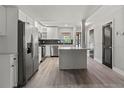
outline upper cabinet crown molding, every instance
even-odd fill
[[[20,20],[24,22],[26,22],[26,16],[20,9],[18,12],[19,21]]]
[[[7,22],[6,13],[6,8],[4,6],[0,5],[0,36],[5,36],[6,34],[6,20]]]
[[[30,24],[31,25],[36,26],[34,24],[34,20],[32,19],[28,16],[26,16],[26,22]]]
[[[19,15],[18,13],[19,17],[19,21],[20,20],[34,26],[35,24],[34,20],[27,15],[23,12],[20,10],[19,11]]]

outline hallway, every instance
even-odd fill
[[[66,87],[67,88],[75,87],[76,88],[99,87],[103,87],[107,88],[112,87],[124,87],[124,77],[115,72],[109,68],[105,66],[94,61],[93,59],[89,58],[88,59],[88,69],[86,70],[59,70],[58,58],[54,57],[50,58],[47,58],[44,62],[40,64],[39,70],[34,76],[31,80],[30,79],[26,86],[23,87],[30,88],[58,88],[56,87],[62,88]]]

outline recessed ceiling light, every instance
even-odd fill
[[[86,22],[85,25],[87,26],[91,24],[90,22]]]
[[[63,25],[66,27],[68,27],[68,24]]]

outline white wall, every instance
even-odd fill
[[[87,22],[92,24],[90,25],[88,30],[90,30],[92,28],[94,29],[95,47],[95,55],[94,55],[96,60],[101,63],[102,63],[102,25],[103,25],[111,21],[113,21],[113,33],[112,31],[113,37],[113,66],[122,70],[124,70],[124,56],[123,58],[124,51],[123,53],[124,49],[124,35],[117,36],[115,33],[118,32],[122,34],[123,31],[124,33],[124,6],[103,6],[91,16],[87,19]]]

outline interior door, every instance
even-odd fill
[[[103,64],[111,68],[112,68],[112,22],[109,23],[103,26],[103,46],[102,44],[103,48]]]

